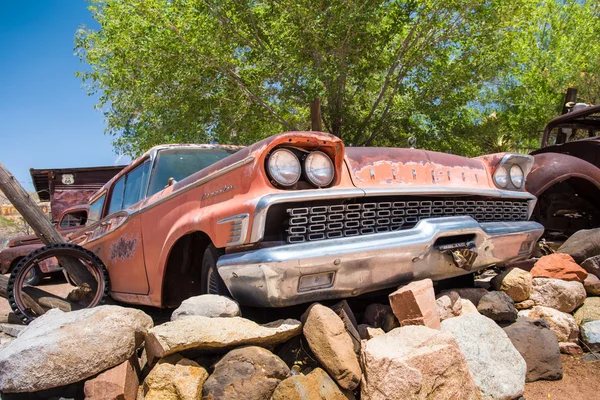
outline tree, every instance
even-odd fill
[[[100,93],[99,107],[106,113],[107,132],[116,136],[115,144],[118,152],[136,155],[159,143],[212,141],[246,144],[284,130],[307,130],[311,128],[310,104],[320,104],[323,129],[340,137],[349,145],[403,145],[409,135],[415,136],[421,146],[464,154],[477,153],[479,114],[486,106],[473,107],[473,101],[481,96],[483,88],[511,66],[511,50],[520,33],[514,27],[526,19],[533,6],[527,0],[398,0],[394,1],[358,0],[289,0],[271,1],[213,0],[91,0],[90,9],[102,28],[97,31],[81,27],[76,36],[76,52],[92,69],[80,74],[90,94]]]

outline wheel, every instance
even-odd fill
[[[43,274],[38,266],[36,265],[28,271],[27,275],[25,276],[24,283],[31,286],[35,286],[38,285],[43,277]]]
[[[16,267],[12,271],[8,281],[7,290],[9,304],[17,317],[27,324],[51,308],[68,306],[67,310],[72,310],[93,307],[103,303],[109,292],[109,278],[107,270],[98,256],[84,248],[73,244],[62,243],[46,246],[38,249],[19,261]],[[97,289],[95,293],[89,286],[84,284],[75,288],[67,296],[66,301],[59,296],[33,287],[27,281],[38,267],[38,263],[53,257],[69,257],[77,260],[83,264],[94,277],[97,283]],[[41,301],[42,296],[46,301]],[[34,299],[40,299],[39,303]]]
[[[203,256],[201,274],[201,294],[213,294],[230,296],[228,289],[217,271],[217,259],[224,254],[223,250],[215,248],[214,245],[210,244],[205,251]]]

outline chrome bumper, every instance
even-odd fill
[[[526,258],[531,254],[534,245],[543,232],[543,226],[535,222],[505,222],[479,223],[467,216],[421,220],[413,229],[399,231],[295,244],[291,244],[222,256],[217,263],[218,271],[233,297],[246,306],[280,307],[320,300],[347,297],[396,286],[402,282],[427,278],[439,280],[469,273],[455,266],[450,255],[442,253],[434,244],[440,238],[470,234],[479,254],[470,272],[495,264],[501,264]],[[333,282],[329,287],[300,291],[299,286],[301,276],[333,272]]]

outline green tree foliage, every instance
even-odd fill
[[[80,29],[76,36],[76,51],[92,69],[80,74],[90,94],[100,94],[99,106],[106,114],[107,132],[116,136],[116,151],[136,155],[159,143],[218,141],[224,143],[246,144],[285,130],[310,130],[310,102],[320,98],[323,129],[341,137],[348,145],[376,145],[405,146],[408,135],[416,136],[419,147],[475,155],[488,148],[513,148],[521,132],[535,132],[553,114],[567,85],[595,79],[594,61],[579,53],[588,44],[577,43],[581,19],[596,17],[585,24],[586,36],[598,28],[597,9],[583,1],[531,0],[290,0],[268,1],[216,0],[91,0],[90,8],[101,30]],[[552,59],[552,54],[567,47],[573,59],[562,53],[563,62]],[[535,116],[530,116],[530,98],[535,98]],[[577,64],[585,58],[588,70]]]

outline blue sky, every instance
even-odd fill
[[[129,158],[118,159],[111,144],[113,138],[104,134],[104,117],[99,110],[94,109],[95,98],[87,96],[74,72],[87,68],[73,55],[74,35],[79,26],[98,27],[88,10],[86,0],[0,0],[0,160],[28,190],[33,190],[28,168],[48,168],[77,167],[125,164],[129,162]]]

